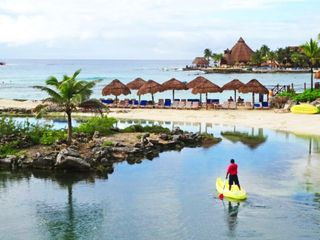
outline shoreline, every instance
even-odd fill
[[[316,114],[310,115],[287,113],[277,113],[272,110],[207,110],[203,109],[199,110],[187,110],[165,109],[133,109],[127,108],[123,109],[119,108],[111,108],[108,116],[123,119],[166,121],[201,123],[223,124],[232,126],[236,125],[246,127],[265,128],[269,129],[289,132],[297,134],[302,134],[316,136],[320,136],[320,129],[316,126],[319,124],[320,116]],[[17,108],[26,109],[30,110],[39,104],[42,101],[21,101],[4,99],[0,99],[0,109]],[[89,117],[95,115],[94,113],[73,113],[73,117]],[[63,116],[63,113],[53,113],[48,116]]]

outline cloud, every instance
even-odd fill
[[[299,21],[288,22],[284,19],[252,19],[245,17],[258,12],[270,11],[271,16],[274,9],[285,4],[301,3],[303,0],[200,0],[196,1],[180,0],[137,0],[133,1],[125,0],[29,0],[1,0],[0,11],[0,42],[12,48],[17,47],[41,44],[50,49],[58,46],[62,49],[73,41],[75,46],[88,46],[94,50],[93,43],[100,47],[105,47],[110,49],[100,49],[104,53],[113,53],[115,48],[124,56],[125,52],[137,52],[129,48],[133,46],[141,48],[150,47],[143,52],[150,51],[150,54],[167,56],[174,51],[180,56],[188,56],[184,52],[188,49],[201,48],[215,44],[217,49],[228,40],[233,42],[241,35],[255,38],[270,39],[278,37],[288,38],[288,33],[301,37],[301,34],[310,34],[312,25],[306,23],[302,18],[296,17]],[[300,26],[300,36],[294,26]],[[168,51],[168,47],[173,47],[176,49]]]

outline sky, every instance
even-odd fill
[[[16,58],[67,59],[191,59],[197,56],[201,56],[205,48],[210,48],[214,52],[220,53],[227,48],[231,48],[241,36],[253,50],[259,48],[262,44],[266,44],[272,49],[290,45],[299,45],[317,36],[320,31],[320,0],[193,0],[47,0],[0,0],[0,59]]]

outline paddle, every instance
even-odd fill
[[[222,193],[220,194],[219,195],[219,199],[222,200],[223,200],[224,197],[223,192],[225,188],[226,182],[226,180],[225,180]]]

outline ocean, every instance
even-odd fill
[[[146,80],[151,79],[161,83],[166,81],[173,77],[183,81],[189,81],[202,74],[200,71],[182,71],[182,68],[191,64],[191,60],[56,60],[22,60],[5,60],[6,66],[0,66],[0,98],[11,99],[42,99],[48,96],[44,93],[31,87],[37,85],[44,85],[47,78],[52,75],[60,79],[64,74],[71,75],[78,69],[83,69],[78,79],[89,80],[102,80],[94,89],[93,97],[98,98],[102,98],[101,92],[102,88],[114,79],[118,79],[125,83],[129,82],[137,77],[141,77]],[[310,74],[306,73],[288,74],[277,73],[269,74],[240,74],[205,74],[205,77],[212,81],[220,86],[236,78],[246,83],[253,78],[257,79],[269,88],[277,84],[283,85],[293,83],[298,90],[302,91],[304,82],[309,84],[310,80]],[[208,98],[218,98],[222,101],[226,100],[229,96],[233,96],[233,92],[229,91],[224,91],[226,92],[209,94]],[[175,98],[196,98],[200,97],[192,94],[190,90],[185,91],[176,91]],[[161,93],[155,94],[155,99],[172,97],[171,91],[167,91]],[[136,92],[132,90],[132,94],[127,96],[121,96],[120,99],[129,98],[136,98]],[[242,98],[250,100],[252,94],[239,94]],[[150,100],[151,96],[149,94],[142,97],[142,99]]]

